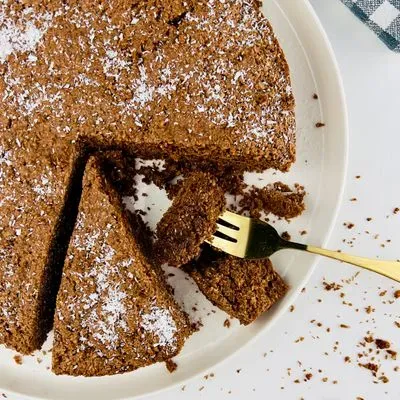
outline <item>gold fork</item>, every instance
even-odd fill
[[[350,255],[335,251],[328,250],[308,245],[296,243],[284,240],[272,226],[266,223],[256,219],[245,217],[226,211],[220,217],[217,222],[217,230],[214,234],[213,238],[208,243],[231,255],[247,259],[254,259],[267,258],[276,252],[283,249],[296,249],[324,256],[358,266],[385,276],[400,282],[400,262],[394,261],[385,261],[369,259]]]

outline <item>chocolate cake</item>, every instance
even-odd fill
[[[210,239],[217,228],[216,223],[225,208],[225,199],[224,192],[217,184],[215,179],[209,174],[201,172],[195,172],[188,176],[184,181],[181,188],[175,197],[171,206],[163,216],[157,225],[156,232],[157,240],[154,246],[155,259],[161,264],[167,263],[171,266],[180,266],[188,262],[199,254],[201,246],[205,240]]]
[[[172,298],[162,277],[143,255],[136,241],[118,196],[102,174],[100,161],[92,158],[87,165],[84,176],[82,197],[75,227],[72,236],[66,259],[57,301],[54,329],[55,333],[53,352],[53,371],[58,374],[93,376],[115,374],[133,370],[160,361],[165,361],[178,354],[191,330],[187,317],[179,308]]]
[[[9,115],[9,120],[24,119],[29,130],[44,119],[51,125],[56,136],[68,136],[72,143],[78,136],[92,147],[120,147],[144,156],[213,161],[224,167],[231,163],[251,170],[272,167],[287,171],[295,156],[294,105],[287,63],[270,25],[258,9],[258,0],[194,1],[173,0],[166,6],[163,0],[142,1],[94,0],[65,2],[57,0],[13,2],[4,0],[0,7],[2,76],[1,83],[3,116]],[[5,120],[1,130],[12,129]]]
[[[245,260],[217,252],[207,245],[198,260],[191,263],[186,268],[198,286],[201,292],[216,306],[223,310],[231,316],[237,318],[242,324],[247,325],[251,323],[281,298],[285,295],[288,289],[287,285],[274,269],[270,260]]]
[[[159,157],[187,162],[196,161],[215,164],[218,169],[228,168],[258,170],[273,167],[286,172],[295,159],[295,131],[294,104],[287,63],[270,25],[260,12],[258,0],[170,0],[141,0],[133,2],[126,0],[27,0],[23,1],[2,0],[0,4],[0,324],[0,342],[26,354],[40,347],[50,329],[62,264],[79,199],[81,174],[86,152],[115,149],[146,158]]]

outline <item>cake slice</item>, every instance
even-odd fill
[[[79,156],[66,140],[52,141],[47,135],[49,126],[38,124],[36,131],[26,132],[23,119],[13,121],[14,131],[1,133],[0,138],[0,343],[12,348],[23,354],[28,354],[41,347],[52,325],[56,297],[69,236],[72,230],[79,198],[82,163]]]
[[[288,289],[287,285],[274,269],[270,260],[244,260],[215,251],[207,245],[198,260],[192,263],[187,268],[191,276],[207,299],[231,316],[238,319],[241,324],[248,325],[254,321],[280,299],[284,296]]]
[[[206,239],[211,239],[212,235],[217,230],[216,223],[225,208],[225,201],[224,192],[218,185],[214,177],[208,173],[200,172],[194,172],[185,179],[171,206],[163,216],[157,225],[156,230],[157,239],[154,245],[154,252],[156,260],[161,264],[168,263],[169,265],[178,267],[197,257],[200,252],[200,247]]]
[[[160,361],[166,361],[177,354],[192,331],[186,314],[181,311],[173,299],[160,271],[156,270],[145,258],[135,238],[119,198],[102,173],[101,162],[92,157],[86,167],[83,184],[83,191],[77,220],[68,251],[57,301],[54,331],[53,361],[52,369],[57,374],[92,376],[108,375],[126,372]]]

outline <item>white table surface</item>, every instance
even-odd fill
[[[210,371],[214,376],[207,379],[200,377],[187,381],[183,391],[181,387],[148,397],[152,400],[183,399],[307,399],[400,399],[400,329],[393,323],[400,320],[400,299],[394,301],[393,293],[400,285],[380,276],[332,261],[321,259],[305,290],[295,302],[294,312],[288,312],[272,328],[253,343]],[[349,112],[350,134],[350,156],[346,190],[337,223],[329,243],[330,248],[367,256],[391,259],[400,258],[400,213],[394,216],[393,209],[400,206],[399,154],[400,142],[400,55],[390,51],[337,0],[310,0],[323,24],[334,49],[343,78]],[[357,360],[357,354],[365,349],[359,345],[369,330],[374,337],[389,340],[392,344],[392,349],[399,352],[398,360],[386,360],[384,350],[374,360],[389,379],[388,383],[375,383],[371,372],[356,364],[371,361],[376,349],[375,344],[368,345],[373,351],[371,356]],[[337,291],[325,291],[322,283],[324,279],[328,282],[342,283],[343,288]],[[350,283],[343,283],[358,271],[362,272]],[[344,227],[343,222],[352,222],[355,226],[351,229]],[[369,315],[364,308],[370,305],[376,309]],[[314,376],[305,383],[304,377],[310,371]],[[351,363],[344,362],[345,356],[350,356]],[[353,239],[353,246],[342,241]],[[347,324],[350,328],[341,328],[339,324]],[[378,295],[386,290],[384,297]],[[301,336],[305,339],[296,343]],[[374,218],[368,223],[367,217]],[[343,301],[353,305],[344,305]]]

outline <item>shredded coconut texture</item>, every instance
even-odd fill
[[[176,340],[175,338],[175,334],[177,330],[176,325],[169,310],[156,307],[153,306],[151,309],[149,314],[142,315],[142,320],[140,326],[145,329],[146,332],[151,332],[157,336],[160,341],[154,345],[157,346],[174,346]]]
[[[72,243],[74,251],[70,256],[71,262],[78,253],[83,253],[84,257],[91,260],[89,270],[82,272],[71,271],[70,275],[75,275],[84,284],[90,284],[91,291],[83,290],[78,298],[74,293],[70,298],[67,308],[74,315],[74,319],[79,317],[82,328],[87,328],[79,338],[82,351],[87,346],[96,348],[96,341],[100,342],[110,350],[115,350],[121,343],[119,331],[127,332],[127,318],[125,302],[127,294],[120,286],[120,282],[126,273],[126,269],[133,265],[135,259],[129,258],[119,261],[115,261],[116,250],[107,243],[107,239],[113,228],[113,224],[107,224],[103,230],[96,229],[87,234],[87,227],[90,222],[86,220],[85,214],[81,213],[78,218]],[[103,353],[98,351],[99,355]]]
[[[14,20],[7,16],[4,10],[4,6],[8,4],[8,0],[3,0],[0,9],[0,62],[4,63],[9,55],[20,52],[33,52],[30,56],[31,60],[35,60],[34,50],[40,41],[50,25],[53,15],[50,13],[36,14],[32,8],[26,8],[22,13],[22,17]]]

